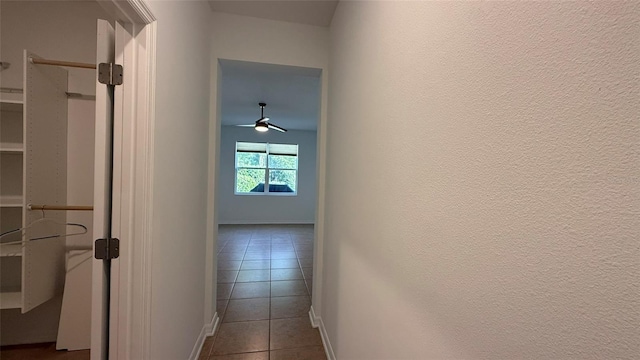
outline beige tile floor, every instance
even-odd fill
[[[325,360],[326,358],[318,330],[311,327],[308,313],[311,303],[313,248],[313,226],[292,225],[254,226],[229,226],[219,227],[218,254],[217,312],[222,320],[215,336],[206,339],[199,360]]]

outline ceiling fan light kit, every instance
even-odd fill
[[[255,126],[254,125],[256,131],[263,132],[267,132],[269,129],[268,125],[264,123],[256,123]]]
[[[270,128],[281,132],[286,132],[287,130],[283,128],[270,123],[269,122],[269,118],[264,116],[264,108],[267,104],[261,101],[258,105],[259,105],[261,109],[261,117],[252,125],[235,125],[242,127],[254,127],[256,131],[263,132],[267,132]]]

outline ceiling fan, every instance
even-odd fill
[[[287,130],[281,127],[275,125],[268,122],[269,118],[264,116],[264,108],[266,105],[266,103],[260,102],[259,105],[261,109],[261,115],[260,119],[256,120],[255,124],[239,125],[235,125],[242,127],[254,127],[256,131],[263,132],[267,132],[270,128],[281,132],[286,132]]]

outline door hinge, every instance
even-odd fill
[[[119,239],[115,238],[110,238],[106,239],[97,239],[95,242],[95,258],[97,259],[108,260],[115,259],[119,257]]]
[[[110,63],[100,63],[98,66],[98,78],[99,82],[108,85],[121,85],[123,82],[123,66],[118,64]]]

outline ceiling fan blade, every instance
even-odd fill
[[[235,125],[233,126],[242,127],[255,127],[255,124],[244,124],[240,125]]]
[[[282,132],[286,132],[287,130],[281,127],[274,125],[270,123],[267,124],[270,129],[272,129]]]
[[[257,120],[256,123],[267,122],[269,119],[269,117],[262,117],[262,118]]]

